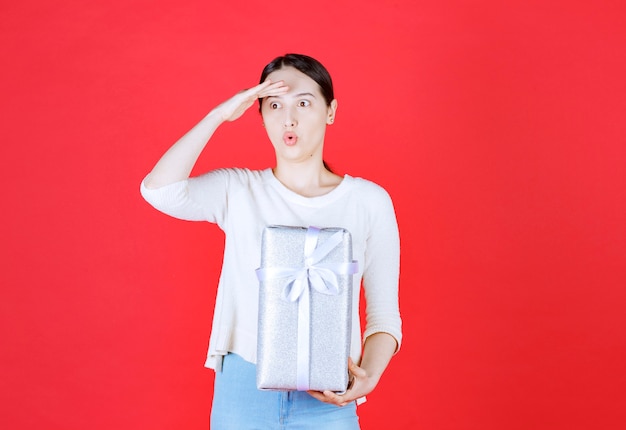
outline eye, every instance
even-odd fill
[[[270,110],[271,109],[277,109],[281,107],[281,106],[278,102],[274,101],[273,101],[269,103]]]
[[[301,100],[298,102],[298,106],[301,107],[306,107],[310,106],[310,101],[306,100]]]

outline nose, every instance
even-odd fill
[[[284,128],[291,128],[296,126],[297,122],[293,114],[290,110],[286,110],[284,121]]]

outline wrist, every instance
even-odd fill
[[[219,107],[217,107],[213,109],[205,116],[205,120],[210,121],[218,125],[224,122],[227,120],[224,116],[224,114]]]

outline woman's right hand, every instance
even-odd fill
[[[270,96],[277,96],[285,94],[288,90],[288,88],[283,81],[271,82],[269,79],[264,82],[256,86],[238,93],[226,101],[217,106],[212,113],[217,115],[224,121],[233,121],[237,119],[260,98],[264,98]]]
[[[211,112],[176,142],[159,160],[149,175],[145,178],[144,183],[147,188],[156,188],[188,178],[197,159],[216,129],[225,121],[233,121],[240,117],[247,109],[255,103],[257,99],[272,96],[279,96],[284,94],[289,90],[283,81],[273,82],[268,80],[252,88],[240,92],[216,107]]]

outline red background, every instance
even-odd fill
[[[404,346],[360,412],[363,429],[625,429],[626,286],[625,9],[622,1],[391,1],[243,2],[106,0],[49,2],[27,0],[1,3],[0,47],[2,221],[0,427],[15,429],[207,429],[213,372],[203,368],[223,240],[217,226],[173,220],[151,209],[139,196],[139,183],[165,149],[222,99],[256,82],[263,66],[273,57],[293,50],[318,57],[333,73],[339,102],[337,120],[327,135],[327,159],[338,172],[367,177],[386,187],[395,201],[402,239],[401,307],[405,334]],[[196,172],[219,166],[266,167],[272,163],[272,151],[255,111],[219,130]]]

